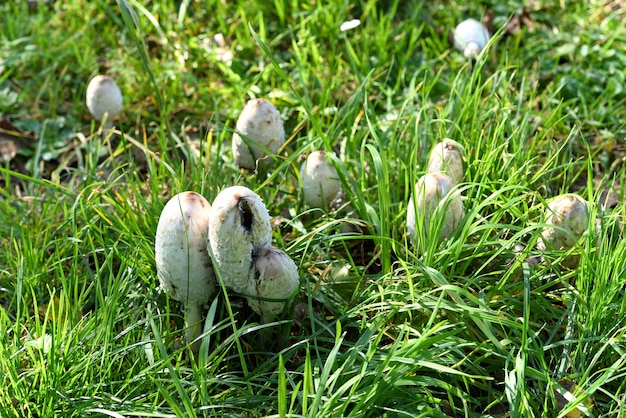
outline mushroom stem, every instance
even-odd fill
[[[185,326],[185,333],[186,343],[191,346],[193,352],[198,353],[200,348],[201,340],[197,338],[202,334],[201,317],[201,312],[202,304],[188,304],[186,309]]]

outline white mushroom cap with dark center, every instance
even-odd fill
[[[540,251],[553,250],[568,250],[574,247],[585,231],[587,231],[589,224],[588,202],[580,196],[573,194],[564,194],[556,197],[550,201],[545,213],[545,223],[552,226],[544,227],[537,243],[537,247]],[[564,264],[570,267],[574,267],[578,261],[578,257],[574,255],[566,259]]]
[[[453,31],[454,43],[455,48],[464,53],[465,58],[475,58],[487,44],[490,38],[489,32],[483,24],[474,19],[467,19],[458,24]]]
[[[333,165],[326,159],[326,153],[323,151],[316,151],[311,153],[303,164],[301,168],[302,187],[305,201],[309,206],[317,208],[328,209],[335,198],[337,198],[342,189],[341,182],[337,171]]]
[[[264,323],[277,316],[283,311],[289,299],[294,293],[299,286],[299,278],[297,266],[291,258],[282,250],[271,248],[265,248],[255,252],[254,273],[254,278],[249,284],[245,294],[250,295],[247,299],[250,306],[254,311],[262,317]]]
[[[419,179],[415,186],[415,190],[410,199],[407,216],[407,227],[410,239],[414,244],[419,238],[424,239],[429,236],[428,229],[440,223],[439,241],[450,236],[459,224],[464,215],[464,209],[462,199],[452,180],[448,175],[441,173],[427,173]]]
[[[106,114],[106,120],[105,125],[108,127],[112,126],[114,120],[121,112],[123,105],[123,99],[121,91],[113,79],[105,75],[96,75],[89,83],[86,93],[86,101],[88,109],[94,118],[99,121],[103,120]]]
[[[457,184],[463,181],[463,153],[461,145],[450,139],[445,139],[434,146],[430,154],[427,167],[427,172],[434,173],[440,172],[446,174]]]
[[[209,241],[220,273],[225,286],[237,292],[245,293],[248,283],[254,278],[253,252],[271,245],[271,229],[269,213],[259,196],[251,190],[242,186],[233,186],[225,189],[218,194],[213,203],[209,226]]]
[[[247,102],[237,121],[232,143],[233,158],[238,165],[243,168],[252,169],[256,169],[256,161],[266,155],[265,149],[269,150],[272,154],[276,153],[285,140],[285,133],[283,121],[278,111],[273,104],[263,99],[253,99]]]

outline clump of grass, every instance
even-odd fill
[[[622,415],[625,365],[624,239],[623,93],[619,87],[624,53],[617,46],[626,33],[619,24],[623,11],[576,1],[565,10],[549,2],[536,2],[520,32],[508,33],[503,24],[523,6],[515,2],[485,4],[362,1],[352,5],[220,2],[88,3],[71,0],[29,10],[25,1],[0,4],[6,23],[0,29],[0,136],[0,145],[11,143],[20,150],[0,166],[0,373],[4,378],[0,396],[2,416],[164,415],[347,416],[563,416],[576,410],[591,417]],[[274,218],[273,242],[297,260],[302,288],[288,318],[262,325],[241,298],[221,295],[203,310],[206,320],[199,355],[191,355],[182,338],[183,315],[179,305],[159,290],[154,261],[154,238],[159,214],[168,198],[183,190],[194,190],[212,201],[221,189],[238,183],[259,192]],[[411,245],[405,228],[411,187],[426,170],[428,151],[446,136],[460,143],[466,151],[466,178],[459,186],[467,213],[452,236],[419,252]],[[288,136],[266,175],[238,169],[229,149],[238,110],[253,97],[266,97],[278,107]],[[560,266],[556,252],[540,263],[536,248],[545,200],[563,192],[577,192],[591,202],[593,218],[580,246],[580,264],[574,271]],[[330,150],[347,199],[344,209],[310,217],[299,190],[301,161],[310,149]],[[117,131],[101,139],[83,103],[87,80],[97,72],[114,75],[127,101]],[[446,44],[446,31],[468,15],[478,18],[490,8],[500,29],[485,55],[471,65]],[[212,39],[221,32],[233,57],[222,62]],[[617,198],[604,208],[599,184],[607,185]],[[358,18],[360,26],[340,33],[340,24]],[[276,340],[260,344],[258,336],[271,328]]]

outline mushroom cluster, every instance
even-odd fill
[[[407,214],[407,232],[409,240],[416,248],[418,252],[422,252],[433,242],[438,243],[451,236],[458,227],[464,216],[464,208],[463,199],[457,187],[464,179],[464,149],[460,144],[450,139],[444,139],[436,144],[431,150],[427,163],[427,172],[417,182],[409,200]],[[560,266],[572,269],[578,267],[580,256],[576,248],[584,234],[589,230],[591,204],[587,201],[574,193],[565,193],[557,196],[548,201],[542,219],[541,232],[535,247],[542,256],[533,256],[525,260],[533,266],[541,261],[547,262],[547,254],[563,255],[559,262]],[[524,245],[518,245],[515,251],[520,255]],[[599,230],[599,220],[596,220],[596,230]]]
[[[409,200],[407,216],[407,228],[410,241],[420,248],[425,248],[425,244],[429,238],[433,238],[432,231],[429,231],[429,226],[436,228],[435,235],[437,243],[451,236],[464,216],[464,206],[462,198],[456,186],[463,180],[463,149],[461,145],[450,139],[444,139],[433,147],[430,153],[427,166],[428,172],[418,180]]]
[[[283,311],[289,298],[294,294],[299,285],[299,279],[297,267],[291,258],[283,251],[271,247],[271,228],[269,214],[260,197],[250,189],[242,186],[232,186],[221,191],[214,201],[209,224],[209,244],[223,283],[226,288],[245,295],[250,307],[266,322],[275,317]]]
[[[182,303],[186,307],[185,324],[185,339],[197,353],[200,343],[199,338],[202,329],[200,325],[202,307],[214,296],[219,277],[226,288],[245,296],[251,309],[261,316],[262,322],[267,322],[280,314],[299,286],[299,276],[296,264],[284,251],[271,247],[271,229],[269,213],[259,196],[248,188],[240,186],[225,188],[215,199],[213,205],[197,193],[190,191],[179,193],[169,200],[162,211],[158,223],[155,241],[155,254],[158,279],[162,287],[170,297]],[[214,257],[216,265],[212,263],[211,252]]]

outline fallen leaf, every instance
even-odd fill
[[[574,382],[566,379],[562,379],[558,383],[554,385],[553,390],[559,411],[563,411],[569,403],[580,395],[580,391]],[[566,418],[578,418],[583,416],[590,416],[590,411],[592,403],[591,399],[587,397],[587,400],[578,404],[575,408],[568,412],[563,416]]]
[[[0,163],[5,164],[13,160],[20,150],[26,146],[24,139],[33,140],[24,134],[6,118],[0,118]]]
[[[535,29],[534,22],[532,16],[527,8],[523,8],[521,13],[514,15],[506,24],[503,31],[504,35],[513,35],[519,32],[525,27],[529,33],[533,33]]]

